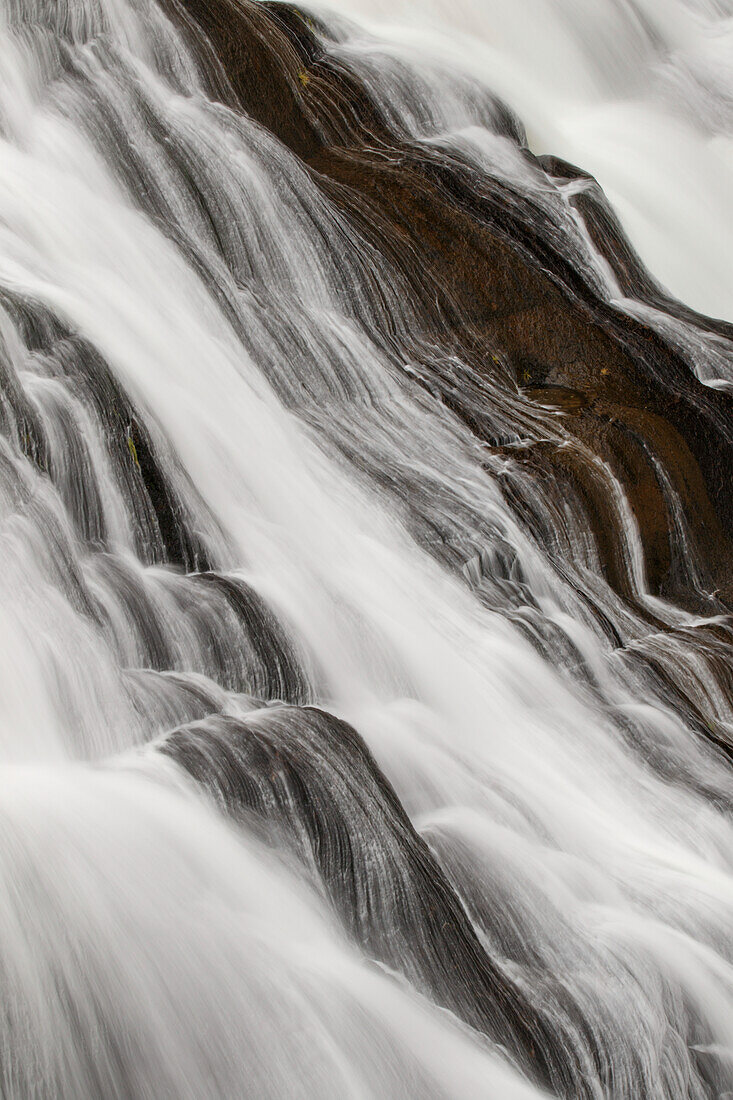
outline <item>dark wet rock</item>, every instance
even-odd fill
[[[209,794],[221,810],[277,848],[289,851],[315,875],[351,937],[367,955],[407,978],[419,990],[500,1045],[534,1079],[577,1099],[586,1096],[583,1061],[590,1036],[569,1035],[573,1026],[555,1001],[552,1024],[505,969],[500,969],[484,949],[461,902],[428,846],[414,829],[396,795],[361,738],[350,725],[319,709],[274,706],[254,711],[241,719],[217,715],[172,731],[160,744],[160,752],[175,759]]]
[[[733,452],[733,404],[730,394],[702,385],[682,356],[655,331],[602,300],[557,243],[546,215],[532,200],[498,180],[483,176],[458,156],[406,142],[390,132],[382,112],[355,75],[327,54],[316,23],[291,5],[249,3],[244,0],[171,0],[172,7],[194,35],[201,61],[222,98],[269,129],[310,167],[323,191],[380,254],[409,292],[416,326],[463,357],[466,362],[494,375],[494,360],[509,363],[517,396],[546,409],[545,391],[558,388],[577,395],[564,410],[563,429],[608,462],[626,490],[643,537],[651,591],[697,606],[701,599],[680,561],[675,513],[682,511],[692,554],[702,564],[706,587],[730,598]],[[584,200],[593,236],[629,292],[726,337],[731,327],[699,317],[662,296],[635,256],[605,201],[592,186]],[[595,529],[607,579],[624,595],[630,590],[625,568],[602,550],[608,540],[600,527]],[[570,178],[577,170],[552,158],[535,161],[553,178]],[[450,407],[479,433],[475,410],[453,393]],[[560,482],[572,475],[560,461]]]

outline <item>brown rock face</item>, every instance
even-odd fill
[[[684,358],[651,329],[602,301],[553,241],[546,215],[527,197],[478,172],[459,157],[408,142],[391,132],[377,103],[352,74],[326,54],[309,20],[290,5],[249,3],[240,0],[168,0],[195,43],[216,95],[260,122],[307,164],[321,189],[383,257],[408,294],[416,333],[442,344],[539,416],[548,407],[554,411],[553,435],[561,412],[563,443],[573,439],[608,464],[624,488],[641,531],[650,590],[695,607],[705,602],[691,581],[679,551],[676,516],[682,515],[694,557],[703,564],[704,588],[730,599],[733,447],[733,404],[730,395],[700,384]],[[560,485],[570,478],[588,506],[607,579],[620,594],[632,598],[631,584],[608,529],[614,522],[585,465],[544,446],[524,448],[519,461],[555,474]],[[585,193],[579,200],[592,233],[628,292],[687,318],[695,316],[658,295],[603,201]],[[480,435],[468,396],[453,392],[449,405]],[[552,178],[581,175],[576,168],[546,157],[542,165]],[[696,324],[730,337],[730,326],[695,317]],[[509,366],[508,378],[496,365]]]
[[[188,36],[214,97],[257,121],[299,157],[322,194],[381,263],[371,286],[378,303],[381,279],[400,290],[410,327],[387,321],[373,337],[404,361],[426,347],[437,351],[423,374],[410,374],[409,385],[427,387],[477,438],[516,515],[564,575],[564,551],[561,535],[549,529],[552,503],[585,519],[603,580],[651,634],[668,630],[641,599],[639,573],[628,552],[626,507],[638,525],[648,590],[694,611],[722,614],[733,598],[733,401],[728,393],[702,385],[682,353],[652,328],[607,302],[576,262],[545,207],[497,176],[481,172],[461,154],[410,140],[394,131],[367,87],[328,50],[328,33],[292,6],[235,0],[161,0]],[[478,977],[458,997],[431,990],[436,999],[508,1049],[529,1074],[568,1097],[589,1095],[581,1062],[542,1008],[505,974],[486,967],[461,903],[450,894],[446,920]],[[603,253],[625,294],[695,328],[733,342],[730,326],[697,316],[664,296],[644,271],[597,187],[589,177],[575,201],[597,250]],[[677,706],[697,731],[731,755],[730,741],[689,698],[662,657],[650,650],[637,658],[663,698]],[[721,621],[701,628],[695,644],[705,648],[721,685],[733,685],[728,625]],[[556,988],[546,996],[598,1068],[606,1061]],[[523,149],[527,162],[548,184],[583,174],[553,157],[537,159]],[[620,652],[625,646],[594,596],[583,596]],[[415,868],[429,857],[411,833]],[[235,732],[250,753],[251,730]]]
[[[265,126],[299,158],[324,196],[381,261],[373,280],[373,299],[380,299],[380,281],[399,288],[410,326],[397,334],[387,309],[375,338],[404,360],[428,347],[438,352],[423,373],[409,376],[409,385],[426,385],[484,446],[487,466],[504,487],[508,502],[566,579],[568,546],[548,526],[548,514],[567,505],[576,511],[593,542],[602,577],[650,633],[670,630],[639,597],[639,577],[631,562],[619,500],[625,500],[638,528],[647,590],[701,614],[726,615],[732,598],[733,464],[733,397],[701,383],[683,354],[653,328],[608,303],[590,283],[547,211],[529,194],[477,168],[460,155],[397,135],[365,85],[329,51],[328,31],[291,5],[232,0],[163,0],[187,35],[214,97]],[[596,246],[612,269],[622,292],[707,336],[733,343],[733,326],[697,315],[663,293],[640,264],[598,186],[577,168],[551,157],[536,158],[525,148],[520,153],[548,185],[578,177],[587,185],[573,199]],[[709,738],[731,755],[730,738],[714,713],[704,714],[678,691],[668,665],[648,653],[644,659],[664,693]],[[727,625],[699,627],[696,640],[733,683]],[[594,595],[581,594],[605,631],[616,637]],[[517,142],[521,135],[507,113],[505,132]],[[441,360],[452,363],[450,371],[435,365]]]

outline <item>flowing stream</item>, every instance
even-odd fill
[[[733,772],[720,740],[733,735],[730,616],[708,591],[683,517],[673,537],[682,572],[708,601],[703,610],[663,597],[650,585],[639,523],[614,472],[588,448],[578,452],[610,501],[630,596],[608,584],[584,513],[486,447],[422,378],[469,368],[419,331],[401,279],[277,136],[215,97],[171,7],[148,0],[0,0],[0,975],[0,1092],[5,1098],[528,1098],[546,1095],[651,1100],[733,1097]],[[550,188],[519,148],[565,157],[595,175],[654,280],[689,306],[725,320],[733,315],[733,15],[725,0],[452,0],[337,0],[312,12],[322,47],[366,86],[396,131],[418,148],[449,150],[529,196],[554,224],[564,252],[606,303],[662,332],[712,388],[733,382],[733,341],[623,289],[570,201],[578,181]],[[496,375],[483,381],[476,409],[507,446],[541,438],[569,448],[561,419],[534,410]],[[652,658],[680,691],[667,694],[648,670]],[[541,517],[533,528],[515,502],[522,491]],[[518,118],[501,128],[497,95]]]

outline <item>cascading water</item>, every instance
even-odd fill
[[[733,332],[688,307],[730,316],[731,12],[721,3],[535,1],[396,5],[344,0],[319,10],[237,0],[0,0],[0,472],[2,587],[0,854],[1,1091],[4,1097],[576,1097],[654,1100],[733,1097],[733,638],[730,615]]]
[[[405,0],[339,0],[338,11],[367,21],[366,28],[388,37],[384,42],[353,25],[347,49],[364,63],[379,58],[373,77],[379,87],[387,58],[407,55],[427,73],[445,110],[445,69],[462,72],[485,83],[518,111],[529,133],[532,150],[565,157],[596,176],[652,273],[689,305],[716,316],[730,318],[733,286],[729,257],[733,245],[730,195],[733,185],[733,7],[728,0],[530,0],[510,4],[502,0],[427,0],[418,4]],[[470,120],[464,105],[464,117],[449,112],[442,125],[459,128]]]

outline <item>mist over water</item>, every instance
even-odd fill
[[[0,0],[0,975],[0,1093],[10,1098],[202,1097],[721,1098],[733,1095],[733,661],[726,511],[733,347],[731,319],[733,11],[726,3],[476,0],[445,3],[229,4],[223,24],[198,4],[129,0]],[[358,149],[333,91],[342,86],[369,122]],[[376,164],[423,174],[369,188]],[[474,263],[468,217],[495,250]],[[277,100],[281,62],[291,99]]]

